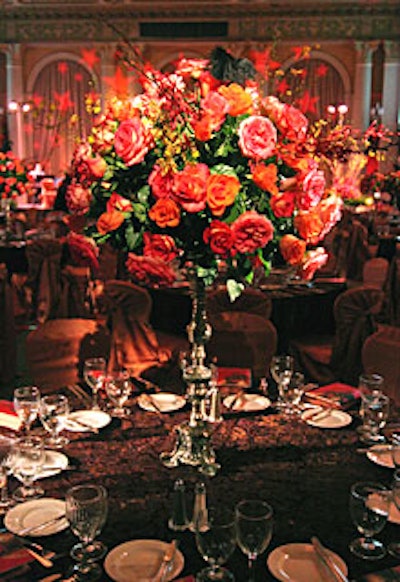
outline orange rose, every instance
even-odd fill
[[[303,259],[306,249],[306,242],[291,234],[286,234],[288,235],[284,235],[280,241],[280,250],[283,257],[285,261],[291,265],[296,265],[301,263]]]
[[[224,212],[227,206],[230,206],[234,201],[240,189],[240,182],[235,176],[231,176],[218,174],[214,174],[209,177],[207,184],[207,191],[206,196],[208,205],[215,216],[221,216]]]
[[[183,170],[175,174],[174,183],[174,199],[188,212],[196,213],[204,209],[206,205],[206,190],[207,182],[210,172],[206,164],[199,163],[197,164],[189,164],[185,166]]]
[[[176,227],[180,222],[180,212],[178,207],[176,203],[172,199],[166,198],[159,198],[149,212],[149,217],[161,228],[172,227]]]
[[[231,116],[236,117],[248,113],[252,113],[252,99],[250,94],[245,91],[243,87],[235,83],[233,83],[227,86],[221,86],[217,91],[228,101],[229,107],[228,112]]]
[[[96,224],[98,232],[102,234],[106,234],[110,232],[118,229],[124,221],[124,215],[120,212],[116,210],[111,211],[103,213],[98,219]]]
[[[266,165],[262,163],[258,163],[251,166],[252,178],[255,184],[260,188],[271,193],[271,194],[276,195],[278,194],[277,179],[278,175],[277,166],[274,164],[270,164]]]
[[[321,239],[321,235],[323,231],[324,225],[318,212],[314,209],[308,211],[301,211],[295,216],[294,221],[294,225],[298,232],[301,238],[303,238],[306,242],[311,244],[315,244]]]
[[[271,196],[270,203],[272,211],[277,218],[287,218],[292,216],[294,211],[295,205],[295,193],[291,191],[284,192],[278,192],[278,194]]]
[[[192,123],[195,134],[196,139],[200,141],[207,141],[211,139],[212,135],[212,118],[208,115],[204,115],[201,119]]]
[[[133,208],[131,202],[127,199],[114,192],[110,198],[107,202],[107,207],[106,205],[107,212],[112,212],[113,210],[117,210],[120,212],[131,212]]]

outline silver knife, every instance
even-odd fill
[[[45,521],[40,524],[39,524],[25,528],[19,531],[18,534],[20,536],[29,535],[33,533],[35,533],[42,530],[51,525],[57,524],[60,521],[66,517],[65,514],[61,514],[56,517]]]
[[[316,553],[317,557],[325,567],[327,572],[329,572],[331,580],[343,582],[349,582],[349,579],[347,577],[337,565],[328,552],[321,543],[316,537],[312,537],[311,541]]]

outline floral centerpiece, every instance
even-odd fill
[[[6,152],[0,152],[0,198],[3,200],[10,200],[15,203],[19,196],[24,196],[28,197],[31,195],[34,181],[30,174],[28,167],[10,151]]]
[[[223,269],[233,294],[239,292],[243,284],[252,284],[256,270],[262,269],[268,275],[273,260],[287,262],[296,268],[300,276],[309,279],[328,257],[320,244],[326,234],[340,217],[341,198],[327,189],[324,174],[318,167],[318,156],[309,137],[307,119],[299,110],[270,96],[263,96],[250,74],[240,83],[220,76],[212,60],[194,60],[180,59],[173,73],[162,73],[147,65],[141,76],[143,93],[123,102],[115,100],[108,103],[105,112],[96,119],[89,139],[78,146],[73,159],[73,178],[67,194],[67,203],[71,212],[86,216],[89,224],[84,234],[98,245],[108,242],[126,253],[126,268],[134,281],[147,286],[173,285],[180,267],[191,263],[201,270],[208,284],[214,280],[219,270]]]

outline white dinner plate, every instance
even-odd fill
[[[393,469],[394,465],[392,457],[390,445],[385,445],[383,444],[381,445],[378,444],[371,447],[366,453],[368,458],[373,462],[381,466]]]
[[[302,413],[301,418],[309,425],[320,428],[332,429],[341,428],[348,425],[352,422],[352,416],[345,412],[340,410],[332,409],[328,410],[321,407],[314,407],[306,410]]]
[[[160,392],[151,395],[145,394],[141,394],[138,398],[138,404],[143,410],[154,412],[171,412],[180,409],[185,406],[186,402],[185,398],[179,395],[172,393],[164,392]]]
[[[315,550],[312,544],[298,543],[290,543],[277,548],[270,553],[267,559],[267,564],[270,571],[277,579],[283,582],[320,582],[322,578],[323,569],[316,555]],[[326,551],[331,557],[339,569],[346,575],[348,570],[346,564],[340,556],[327,549]]]
[[[223,402],[224,406],[230,410],[236,411],[253,412],[263,410],[271,406],[271,401],[266,397],[261,395],[245,393],[238,398],[235,403],[236,394],[231,394],[224,399]],[[232,402],[234,403],[231,409]]]
[[[93,429],[101,429],[108,425],[111,421],[111,416],[106,412],[98,410],[79,410],[71,413],[69,415],[65,420],[65,430],[73,432],[87,432]]]
[[[132,540],[121,544],[109,552],[104,561],[104,568],[108,575],[116,582],[149,582],[154,578],[157,573],[165,552],[170,545],[162,541],[148,539],[150,540]],[[167,582],[173,579],[182,571],[184,564],[184,558],[181,552],[177,549],[172,568],[165,579]]]
[[[41,479],[55,475],[59,473],[68,467],[69,461],[68,457],[64,454],[60,452],[56,451],[46,450],[44,464],[39,473],[36,475],[36,479]]]
[[[4,521],[5,527],[11,532],[17,535],[26,528],[35,526],[57,517],[65,513],[65,502],[61,500],[53,498],[43,498],[29,501],[17,505],[10,509],[5,516]],[[69,527],[69,523],[66,518],[42,528],[36,532],[29,534],[30,537],[38,537],[52,535],[61,531]]]

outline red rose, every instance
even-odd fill
[[[302,238],[308,243],[315,244],[323,238],[322,234],[324,225],[319,214],[317,209],[313,208],[308,211],[301,211],[294,217],[294,225],[300,236]]]
[[[287,218],[292,216],[294,212],[295,206],[295,193],[292,191],[286,191],[284,192],[279,192],[271,197],[270,201],[271,209],[274,214],[277,218]]]
[[[152,192],[155,198],[161,198],[172,197],[173,194],[174,176],[171,172],[164,172],[159,165],[155,165],[153,169],[148,178],[148,182],[152,190]]]
[[[143,234],[144,246],[144,254],[145,256],[161,260],[167,263],[170,262],[178,256],[178,251],[176,247],[174,239],[171,236],[158,234],[152,234],[148,232]]]
[[[174,197],[184,210],[194,213],[203,210],[206,205],[206,192],[207,180],[210,172],[206,164],[188,164],[182,171],[175,174],[174,185]]]
[[[234,239],[233,233],[229,225],[223,222],[216,220],[214,220],[204,232],[203,237],[205,243],[210,245],[211,250],[215,253],[222,256],[227,256],[233,247]]]
[[[75,214],[85,214],[89,209],[92,196],[91,191],[87,188],[85,188],[79,184],[73,182],[68,186],[66,194],[66,203],[69,211]]]
[[[218,131],[221,127],[224,122],[229,109],[229,104],[225,97],[216,91],[211,91],[201,102],[201,108],[204,113],[210,120],[210,125],[213,132]]]
[[[97,271],[99,268],[98,256],[99,250],[95,243],[89,238],[83,235],[73,232],[69,232],[66,238],[66,241],[71,258],[74,263],[81,266],[89,266],[92,270]]]
[[[218,174],[214,174],[209,177],[207,184],[207,203],[210,208],[212,213],[216,216],[221,216],[224,212],[227,206],[232,205],[240,189],[240,182],[235,176],[231,176]]]
[[[321,170],[313,169],[306,174],[302,182],[302,190],[297,193],[296,199],[297,205],[300,210],[307,210],[317,205],[324,194],[326,185],[324,173]]]
[[[287,234],[282,237],[279,244],[281,253],[285,261],[291,265],[296,265],[302,262],[306,248],[306,242],[291,234]]]
[[[129,253],[126,263],[127,270],[135,281],[149,287],[154,287],[171,286],[176,279],[175,271],[162,260],[155,258],[135,255],[134,253]]]
[[[114,192],[111,196],[107,203],[106,208],[107,212],[111,212],[114,210],[121,212],[131,212],[133,208],[131,201],[125,198]]]
[[[268,118],[257,115],[248,117],[241,122],[238,129],[239,141],[239,146],[244,156],[256,159],[267,159],[274,153],[277,140],[277,133],[276,129],[272,123]]]
[[[267,245],[272,240],[274,229],[270,220],[254,211],[247,211],[240,216],[231,226],[235,239],[235,243],[234,244],[237,251],[241,253],[251,253]]]
[[[128,167],[139,163],[143,161],[147,153],[153,144],[151,135],[146,129],[139,117],[134,117],[134,118],[123,121],[118,128],[115,134],[114,143],[115,151]]]
[[[323,247],[319,247],[309,251],[306,255],[305,259],[302,264],[299,268],[298,273],[303,280],[311,280],[314,275],[316,271],[326,264],[328,259],[328,255]]]

